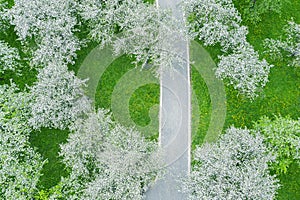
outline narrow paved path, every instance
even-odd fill
[[[190,82],[188,42],[182,40],[177,43],[182,55],[187,62],[188,63],[182,64],[174,63],[173,68],[175,69],[173,73],[165,72],[161,77],[161,81],[160,85],[161,89],[160,110],[160,133],[159,142],[164,151],[164,161],[166,165],[165,169],[166,173],[163,179],[157,180],[154,186],[147,191],[146,196],[148,200],[182,200],[186,199],[186,195],[178,191],[180,188],[180,182],[178,182],[178,177],[188,175],[190,168],[191,119],[191,107]],[[157,0],[158,6],[172,10],[175,18],[182,21],[183,19],[183,13],[179,5],[182,0]]]

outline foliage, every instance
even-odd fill
[[[272,66],[268,64],[265,60],[260,61],[258,53],[254,51],[253,47],[249,45],[239,47],[241,48],[238,51],[234,50],[234,52],[230,54],[225,56],[223,55],[219,56],[220,60],[218,67],[216,71],[216,76],[222,79],[228,79],[230,84],[236,89],[243,94],[244,94],[252,99],[257,96],[257,88],[261,88],[265,87],[265,86],[268,81],[268,77],[270,70]]]
[[[0,0],[0,28],[1,26],[0,32],[2,32],[7,29],[7,22],[6,24],[7,19],[5,18],[3,14],[3,10],[7,8],[8,4],[6,1],[7,0]]]
[[[26,124],[29,96],[25,93],[16,93],[18,89],[12,82],[11,86],[3,85],[0,86],[0,147],[0,181],[1,185],[0,190],[0,199],[22,199],[26,200],[32,198],[37,191],[37,185],[41,172],[42,166],[45,164],[40,155],[31,148],[28,141],[28,136],[30,130]]]
[[[27,127],[27,121],[30,115],[30,109],[28,105],[29,105],[30,101],[30,94],[26,92],[21,92],[15,84],[11,81],[11,85],[0,85],[0,111],[1,115],[0,116],[1,119],[0,124],[1,122],[0,127],[7,129],[18,130],[25,130],[25,127]],[[28,128],[26,128],[26,132],[28,132],[31,130]]]
[[[19,65],[18,60],[20,60],[20,57],[17,49],[15,48],[10,47],[6,42],[0,41],[0,74],[4,74],[6,70],[9,70],[19,72],[17,69]]]
[[[159,162],[159,158],[156,144],[145,140],[139,133],[132,129],[128,129],[112,122],[109,116],[107,116],[107,111],[99,110],[98,113],[90,113],[87,119],[78,119],[72,128],[73,132],[69,136],[67,144],[61,145],[61,155],[66,166],[70,168],[70,176],[62,180],[63,189],[62,196],[68,199],[141,199],[148,186],[156,177],[161,166]],[[53,195],[52,198],[58,198]]]
[[[266,39],[265,42],[265,46],[269,49],[265,52],[275,59],[282,59],[286,56],[283,55],[286,55],[292,59],[292,62],[289,64],[292,66],[300,66],[300,24],[297,24],[293,21],[289,21],[287,26],[286,24],[285,29],[285,37],[278,40],[270,39]]]
[[[205,46],[214,45],[220,43],[222,47],[222,50],[226,52],[229,49],[235,48],[242,44],[246,42],[247,28],[239,25],[241,23],[241,19],[240,15],[234,6],[231,0],[190,0],[184,2],[184,6],[185,14],[187,18],[187,26],[189,29],[190,34],[192,38],[196,38],[204,42]]]
[[[257,95],[257,91],[259,87],[264,87],[268,80],[268,76],[271,66],[264,60],[260,60],[257,52],[255,52],[253,47],[247,42],[246,37],[248,31],[246,27],[240,25],[241,21],[241,18],[239,13],[234,6],[231,0],[189,0],[184,3],[184,8],[187,19],[187,25],[192,38],[196,38],[203,41],[205,45],[213,45],[220,44],[222,51],[226,54],[219,57],[220,61],[218,65],[216,76],[222,79],[228,79],[230,84],[241,93],[248,97],[253,98]]]
[[[264,142],[270,152],[277,156],[277,160],[272,166],[274,170],[278,173],[286,173],[289,166],[292,163],[296,160],[300,163],[300,120],[293,120],[289,118],[284,118],[280,116],[276,116],[273,121],[267,117],[263,117],[255,123],[254,128],[261,132],[264,138]]]
[[[25,199],[23,200],[30,199],[37,191],[37,185],[39,178],[41,175],[41,170],[44,163],[41,158],[39,154],[34,151],[29,145],[28,140],[28,135],[24,134],[25,133],[20,130],[3,129],[1,126],[0,131],[0,146],[1,150],[0,155],[0,180],[1,184],[0,193],[0,199]]]
[[[263,139],[257,132],[255,136],[251,135],[249,130],[245,129],[239,129],[232,127],[226,130],[226,133],[214,144],[205,144],[201,147],[197,147],[194,153],[194,165],[191,173],[189,177],[184,183],[183,190],[189,194],[189,199],[246,199],[273,199],[276,193],[278,186],[277,181],[274,176],[269,175],[268,163],[276,158],[270,154],[266,153],[267,149],[263,144]]]
[[[68,71],[67,67],[68,66],[51,63],[39,71],[38,80],[31,88],[31,94],[32,98],[31,107],[31,118],[29,119],[29,123],[33,128],[38,129],[42,127],[48,127],[64,129],[79,117],[90,111],[91,107],[90,102],[84,94],[83,88],[85,85],[85,81],[77,78],[73,72]]]
[[[116,0],[101,2],[93,0],[86,0],[82,2],[81,11],[82,18],[89,22],[90,34],[91,39],[98,41],[101,45],[109,44],[113,44],[114,50],[116,54],[123,53],[129,54],[135,57],[135,64],[146,68],[149,64],[157,67],[161,66],[165,69],[169,69],[172,61],[185,62],[182,57],[182,53],[176,45],[179,41],[184,41],[186,38],[183,24],[175,20],[168,11],[160,9],[153,5],[145,3],[141,0],[126,0],[121,2]],[[123,34],[116,34],[121,32]],[[158,75],[160,72],[158,68]]]
[[[48,63],[56,61],[66,63],[73,63],[73,60],[76,56],[76,51],[80,49],[80,41],[72,34],[76,31],[75,27],[77,23],[75,6],[75,2],[72,0],[34,0],[30,1],[24,0],[15,0],[14,5],[11,9],[7,9],[3,16],[9,19],[10,23],[15,26],[15,30],[20,39],[26,44],[27,43],[28,50],[33,53],[32,63],[35,65],[47,65]]]
[[[128,12],[127,16],[125,21],[118,26],[123,27],[124,32],[122,35],[118,36],[113,45],[116,53],[124,53],[134,55],[136,60],[136,64],[140,64],[141,66],[146,68],[150,66],[156,67],[158,75],[165,71],[169,70],[173,67],[171,63],[175,62],[183,64],[187,61],[184,58],[184,48],[180,48],[180,42],[186,42],[187,40],[184,24],[172,17],[171,13],[165,10],[163,10],[152,5],[142,4],[138,4],[133,11]]]
[[[48,190],[43,190],[43,189],[38,192],[34,197],[35,200],[48,200],[55,196],[56,199],[61,198],[62,198],[62,194],[61,192],[62,188],[62,184],[60,182],[59,184],[54,186]]]
[[[282,7],[284,3],[289,3],[289,0],[246,0],[243,12],[244,20],[249,22],[253,24],[256,24],[262,21],[262,16],[270,13],[271,12],[278,13],[276,14],[281,14]]]

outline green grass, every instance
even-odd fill
[[[37,149],[37,150],[42,156],[42,157],[48,161],[44,166],[42,170],[43,175],[40,179],[38,185],[40,189],[48,189],[58,184],[62,176],[66,176],[67,172],[65,171],[65,167],[58,156],[58,153],[60,149],[59,144],[65,143],[68,136],[68,131],[64,131],[51,129],[42,128],[40,132],[38,131],[31,134],[29,140],[32,146]]]
[[[280,176],[279,175],[280,182],[281,180],[282,187],[279,189],[277,199],[280,200],[299,200],[300,198],[300,192],[299,194],[300,186],[300,173],[299,166],[295,163],[293,163],[289,168],[288,173]]]
[[[95,104],[96,108],[100,108],[111,109],[111,97],[115,86],[120,78],[127,72],[131,69],[132,69],[136,66],[132,63],[133,60],[128,57],[129,56],[124,55],[115,60],[114,61],[106,70],[101,77],[101,78],[98,85],[95,97]]]
[[[195,124],[195,126],[192,122],[193,125],[192,130],[194,127],[198,127],[197,133],[192,135],[192,149],[195,149],[196,146],[203,143],[205,135],[208,129],[210,121],[211,111],[211,101],[209,95],[208,89],[203,79],[196,69],[192,66],[191,69],[191,76],[192,90],[195,94],[197,98],[198,102],[200,116],[199,119],[199,124]],[[192,120],[194,116],[194,111],[192,111]]]
[[[18,75],[13,71],[8,71],[4,74],[0,74],[0,84],[9,84],[11,79],[16,83],[19,88],[23,89],[28,85],[32,85],[36,80],[37,70],[35,69],[30,68],[29,65],[28,60],[25,59],[29,56],[23,51],[22,50],[22,46],[20,42],[17,38],[18,38],[15,32],[14,33],[14,28],[15,27],[11,26],[5,31],[0,33],[0,40],[3,41],[7,42],[11,47],[16,48],[19,50],[19,54],[21,58],[19,62],[21,66],[20,70],[22,75]]]
[[[150,118],[148,114],[151,107],[156,104],[159,104],[159,100],[160,88],[158,84],[148,84],[138,88],[132,95],[131,99],[130,100],[129,108],[131,117],[136,124],[140,126],[145,126],[149,124],[151,119]]]
[[[126,73],[135,68],[131,58],[125,55],[123,55],[112,62],[105,71],[102,75],[98,85],[95,97],[95,104],[96,108],[103,108],[107,109],[112,110],[112,95],[116,86],[118,82]],[[140,127],[145,127],[150,124],[152,114],[148,110],[154,106],[154,105],[159,104],[159,85],[154,83],[150,83],[136,88],[130,97],[129,102],[129,111],[130,117],[134,124]],[[156,126],[151,129],[144,129],[140,132],[148,139],[153,140],[158,140],[158,134]],[[129,91],[124,91],[124,94]],[[123,106],[128,106],[127,104]],[[149,126],[152,127],[153,125]]]
[[[237,92],[232,89],[232,87],[226,87],[228,108],[227,112],[226,127],[231,126],[229,125],[233,124],[238,127],[245,127],[251,128],[253,123],[252,122],[258,120],[261,116],[265,115],[271,118],[275,115],[290,116],[295,119],[300,117],[299,113],[300,101],[300,85],[299,76],[297,76],[296,70],[289,67],[276,67],[271,70],[269,82],[262,92],[259,97],[252,102],[248,99],[243,98],[242,96],[238,96]]]

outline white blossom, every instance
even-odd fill
[[[253,47],[247,42],[246,37],[248,33],[247,28],[239,24],[242,22],[240,15],[231,0],[189,0],[184,2],[183,6],[184,6],[187,24],[192,38],[197,38],[204,42],[204,45],[212,45],[221,44],[221,50],[226,54],[220,56],[220,61],[218,64],[218,68],[216,71],[216,76],[222,79],[226,78],[239,92],[251,98],[256,97],[258,88],[265,86],[268,80],[268,75],[272,66],[268,64],[265,60],[260,60],[258,53],[254,51]]]
[[[37,191],[37,185],[39,178],[41,175],[41,170],[44,163],[39,155],[29,146],[28,137],[21,132],[8,130],[2,130],[0,127],[0,149],[1,147],[0,156],[0,181],[1,185],[0,190],[0,199],[22,199],[26,200],[32,198]]]
[[[17,49],[15,48],[10,47],[6,42],[0,41],[0,73],[4,74],[6,70],[9,70],[18,72],[19,63],[18,62],[20,59],[20,57]]]
[[[249,45],[245,46],[241,46],[238,51],[235,50],[234,52],[228,55],[223,55],[219,56],[220,61],[216,70],[216,76],[222,79],[227,79],[231,85],[241,93],[252,99],[257,96],[257,88],[263,88],[268,81],[268,76],[272,65],[269,65],[264,59],[260,62],[258,53],[254,51],[253,47]]]
[[[83,88],[85,85],[85,81],[77,78],[73,72],[68,70],[66,65],[60,64],[62,65],[50,63],[48,65],[39,71],[37,82],[31,87],[32,102],[31,103],[31,118],[29,119],[29,123],[33,128],[38,129],[42,127],[49,127],[62,129],[66,128],[79,117],[83,116],[90,111],[91,107],[90,101],[88,99],[84,94]]]
[[[145,3],[141,0],[125,0],[121,2],[116,0],[100,2],[95,0],[84,0],[80,7],[82,16],[88,23],[91,30],[90,33],[90,37],[103,45],[112,43],[115,54],[124,53],[135,56],[135,64],[145,67],[149,65],[156,67],[162,67],[161,70],[169,70],[173,62],[186,62],[183,57],[181,50],[178,46],[178,41],[186,41],[187,38],[184,24],[174,19],[169,11],[161,9],[153,5]],[[155,71],[160,74],[159,70]]]
[[[11,9],[7,9],[5,15],[10,21],[11,25],[15,25],[15,30],[20,39],[24,41],[34,39],[35,44],[37,45],[37,49],[33,51],[33,57],[32,61],[34,65],[46,65],[50,62],[59,61],[57,62],[73,63],[73,58],[76,57],[76,51],[80,49],[80,42],[72,33],[76,31],[75,27],[77,23],[75,6],[75,2],[72,0],[33,0],[29,1],[25,0],[15,0],[14,5]],[[32,44],[29,45],[32,49]]]
[[[8,2],[5,0],[0,0],[0,23],[1,31],[0,29],[1,34],[2,32],[6,32],[5,31],[8,27],[7,19],[5,15],[3,14],[5,9],[8,7]]]
[[[32,149],[29,144],[27,135],[20,131],[16,131],[4,129],[4,131],[0,126],[0,181],[1,185],[0,190],[0,199],[18,199],[23,200],[31,199],[38,190],[37,185],[39,178],[41,175],[41,170],[44,163],[41,158],[41,156]]]
[[[240,15],[237,10],[234,6],[231,0],[188,0],[183,3],[184,8],[187,19],[187,27],[189,28],[192,38],[197,38],[203,41],[205,45],[214,45],[220,43],[222,47],[223,51],[227,51],[229,47],[230,48],[234,48],[246,42],[246,36],[248,32],[246,27],[240,26],[241,20]]]
[[[255,136],[251,135],[249,130],[237,129],[232,127],[227,130],[215,144],[205,144],[201,147],[197,147],[194,153],[194,159],[195,163],[188,179],[183,183],[183,190],[189,194],[189,199],[204,199],[217,200],[240,199],[260,199],[269,200],[274,199],[278,186],[277,179],[269,174],[268,163],[274,160],[276,158],[268,153],[266,148],[263,143],[263,137],[257,132]]]
[[[25,92],[19,92],[17,87],[11,82],[11,86],[5,85],[0,85],[0,161],[0,199],[16,199],[24,200],[31,199],[38,190],[37,185],[44,162],[39,154],[35,152],[33,148],[31,148],[28,139],[30,129],[27,124],[27,119],[29,112],[28,104],[29,100],[29,95]]]
[[[91,113],[87,119],[80,119],[76,122],[66,143],[61,146],[61,155],[66,166],[70,168],[70,176],[62,180],[64,190],[62,194],[65,198],[72,199],[89,199],[93,200],[98,199],[142,199],[147,187],[156,177],[161,166],[159,160],[157,145],[153,142],[147,141],[135,130],[126,128],[112,122],[109,116],[107,116],[107,111],[100,110],[96,113]]]
[[[141,2],[141,0],[127,0],[123,1],[113,0],[106,1],[92,0],[83,0],[78,4],[79,8],[79,13],[83,19],[87,21],[90,31],[89,35],[92,39],[97,41],[103,45],[110,43],[114,34],[115,34],[117,28],[118,20],[125,20],[118,17],[122,11],[119,7],[129,1]]]
[[[187,38],[183,22],[181,22],[172,17],[171,13],[167,11],[153,6],[154,5],[140,4],[135,7],[135,9],[127,14],[124,22],[120,24],[124,31],[114,42],[113,45],[116,53],[124,53],[134,55],[136,59],[136,64],[140,64],[142,67],[146,67],[147,65],[151,65],[155,67],[160,67],[156,72],[159,74],[172,68],[172,63],[185,63],[183,51],[181,47],[178,43],[180,41],[187,42]]]
[[[285,37],[277,40],[271,39],[266,39],[265,42],[265,47],[269,49],[265,52],[267,53],[274,59],[283,59],[284,52],[285,53],[289,54],[288,55],[292,60],[293,61],[289,64],[292,66],[300,66],[300,24],[296,24],[294,21],[290,21],[289,20],[288,25],[285,26]]]

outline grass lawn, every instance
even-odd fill
[[[145,126],[149,124],[151,119],[148,115],[151,107],[156,104],[159,104],[159,92],[160,88],[158,84],[147,84],[138,88],[132,95],[130,102],[129,108],[131,117],[136,124],[140,126]]]
[[[232,123],[238,126],[244,126],[251,127],[251,122],[257,120],[260,116],[265,115],[272,117],[275,114],[280,114],[283,116],[289,115],[295,119],[300,118],[300,68],[295,69],[287,66],[287,62],[272,62],[275,66],[271,71],[270,78],[270,82],[268,83],[261,96],[252,103],[236,96],[234,92],[228,87],[228,116],[226,122],[226,126]],[[263,16],[263,21],[256,26],[248,25],[249,29],[249,41],[255,48],[257,50],[262,53],[263,49],[262,41],[266,38],[278,38],[283,32],[283,26],[286,25],[286,21],[291,19],[292,16],[296,23],[300,23],[300,0],[290,0],[290,4],[284,4],[281,16],[277,14],[270,14]],[[288,173],[279,177],[282,185],[277,198],[281,200],[295,200],[300,199],[300,167],[294,163],[289,169]],[[238,9],[242,7],[241,0],[236,3]],[[267,57],[265,58],[270,62]]]
[[[100,108],[111,109],[111,97],[115,86],[120,78],[127,72],[135,67],[132,63],[133,60],[129,58],[130,57],[124,55],[115,60],[106,70],[101,77],[101,78],[98,85],[97,90],[95,97],[95,104],[96,108]]]
[[[198,127],[197,134],[194,134],[192,138],[192,149],[195,149],[196,146],[203,143],[204,138],[209,126],[211,113],[211,101],[209,95],[208,89],[203,79],[196,69],[192,66],[191,70],[191,74],[192,90],[195,94],[197,98],[199,105],[199,111],[198,113],[200,114]]]
[[[40,178],[39,187],[41,189],[47,189],[52,187],[56,185],[60,180],[61,176],[66,176],[67,174],[64,164],[61,163],[58,157],[58,153],[60,148],[59,144],[65,143],[68,136],[68,131],[56,130],[43,128],[41,131],[38,131],[31,134],[29,140],[32,146],[36,148],[38,152],[42,155],[42,157],[48,161],[44,166],[42,172],[43,176]]]

